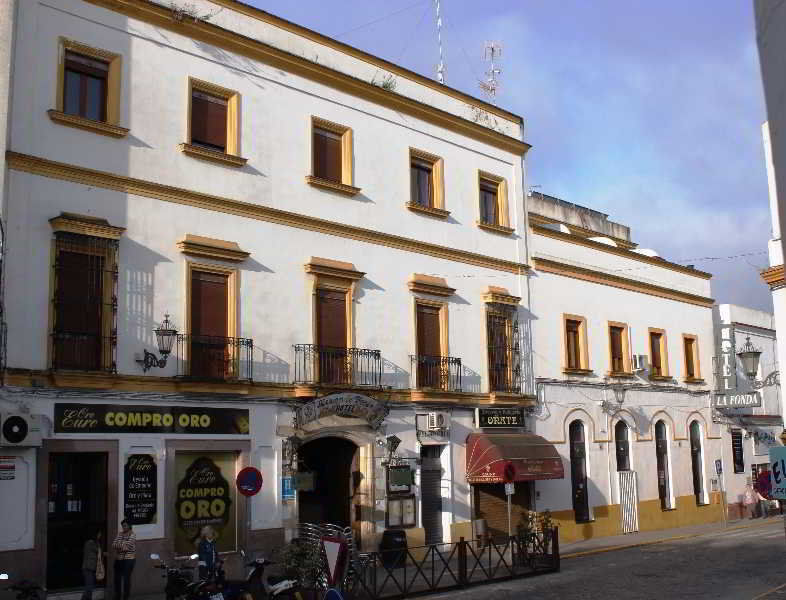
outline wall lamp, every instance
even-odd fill
[[[169,314],[165,314],[165,319],[154,331],[156,338],[158,348],[161,358],[160,358],[144,349],[144,354],[142,358],[137,358],[136,361],[143,366],[143,371],[145,372],[154,367],[163,368],[166,366],[167,358],[170,353],[178,332],[169,320]]]

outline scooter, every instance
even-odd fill
[[[274,563],[264,558],[258,558],[244,564],[249,571],[247,577],[242,580],[226,580],[223,560],[217,563],[215,571],[215,581],[223,596],[223,600],[262,600],[275,598],[285,591],[294,588],[297,581],[283,577],[265,575],[265,568]],[[245,553],[241,548],[240,552],[242,559],[246,557]]]
[[[46,595],[46,589],[28,580],[22,580],[18,583],[7,587],[6,589],[10,591],[16,592],[16,600],[42,600],[40,592],[43,592],[45,599]],[[7,581],[9,578],[8,574],[4,573],[0,573],[0,580]]]
[[[195,567],[181,564],[179,565],[168,565],[162,560],[158,554],[151,554],[149,559],[162,561],[154,567],[165,571],[164,577],[166,578],[165,592],[166,600],[192,599],[196,597],[198,588],[200,582],[194,582],[191,572]],[[189,557],[190,561],[198,558],[198,555],[194,554]]]

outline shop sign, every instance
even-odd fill
[[[736,357],[734,339],[734,327],[730,325],[721,325],[719,328],[720,342],[720,355],[714,358],[716,375],[717,389],[718,393],[723,394],[737,389],[736,372]]]
[[[475,426],[478,428],[494,428],[517,427],[525,427],[523,411],[518,408],[477,408],[475,411]]]
[[[786,499],[786,447],[783,446],[771,447],[769,452],[770,472],[771,498],[782,500]]]
[[[147,454],[134,454],[128,456],[124,470],[124,515],[129,521],[131,525],[142,525],[155,523],[157,510],[157,464],[154,456]]]
[[[754,440],[754,455],[758,456],[763,455],[768,455],[770,448],[780,445],[777,437],[780,432],[780,428],[763,428],[753,431],[752,435]]]
[[[761,396],[759,392],[749,392],[751,393],[733,394],[717,394],[713,395],[712,406],[718,408],[736,408],[761,407]]]
[[[241,494],[248,497],[256,495],[262,489],[263,479],[261,472],[254,467],[246,467],[239,472],[236,479],[236,487]]]
[[[193,553],[195,546],[204,527],[209,526],[217,533],[217,551],[231,551],[235,549],[235,520],[236,504],[234,500],[234,486],[230,485],[227,474],[232,478],[236,457],[235,453],[219,453],[208,455],[196,455],[183,453],[176,456],[176,471],[182,472],[177,485],[175,505],[177,527],[176,540],[176,552],[181,555]],[[183,465],[187,465],[183,473]]]
[[[378,429],[390,410],[386,405],[368,396],[352,393],[339,393],[317,398],[296,409],[294,417],[294,427],[301,430],[307,425],[324,417],[333,416],[364,419],[372,429]]]
[[[56,403],[54,413],[54,433],[149,433],[245,435],[249,433],[249,413],[246,409],[176,406]]]

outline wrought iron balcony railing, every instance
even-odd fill
[[[116,372],[115,354],[117,341],[115,336],[104,337],[96,333],[85,333],[56,331],[52,334],[52,369]]]
[[[179,334],[177,338],[176,353],[178,376],[195,379],[225,381],[238,380],[251,380],[253,365],[253,339],[203,335]]]
[[[294,346],[295,374],[295,383],[308,384],[327,384],[346,385],[362,387],[381,387],[382,363],[380,350],[356,348],[345,348],[321,346],[310,344],[298,344]]]
[[[410,355],[411,363],[411,371],[415,379],[415,387],[419,389],[427,388],[453,392],[458,392],[462,390],[462,364],[460,358],[445,356]]]

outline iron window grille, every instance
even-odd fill
[[[57,370],[75,370],[116,372],[117,324],[118,240],[88,236],[67,232],[56,232],[55,237],[54,280],[52,300],[52,369]]]
[[[488,304],[487,309],[487,336],[489,379],[489,388],[491,392],[522,393],[521,337],[517,311],[514,307],[500,304]]]
[[[460,392],[462,388],[462,365],[461,358],[444,356],[410,355],[411,371],[415,379],[415,387],[419,389],[423,388],[436,389],[449,392]]]

